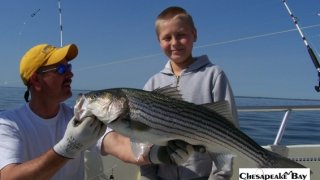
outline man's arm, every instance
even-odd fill
[[[52,148],[50,150],[40,156],[39,157],[21,164],[10,164],[4,167],[0,172],[0,177],[1,180],[5,180],[10,179],[10,180],[19,179],[28,179],[41,180],[50,179],[59,169],[65,165],[65,164],[69,159],[61,156],[54,152]]]
[[[76,158],[80,153],[82,151],[86,149],[92,145],[102,136],[106,129],[105,125],[94,117],[86,117],[82,120],[78,121],[73,117],[69,122],[67,128],[63,137],[54,147],[38,157],[20,164],[9,164],[1,169],[0,178],[1,180],[5,180],[10,179],[10,180],[21,179],[32,179],[37,180],[50,179],[60,168],[64,166],[66,162],[70,159]]]
[[[143,156],[137,160],[137,159],[133,153],[131,147],[131,142],[129,138],[122,135],[114,131],[110,131],[104,138],[101,147],[101,153],[102,155],[106,155],[110,154],[127,163],[130,163],[140,165],[150,164],[148,157],[144,156]]]
[[[110,154],[127,163],[130,163],[138,165],[155,164],[161,164],[176,165],[184,163],[190,156],[194,150],[193,146],[183,141],[179,140],[175,140],[169,141],[167,145],[163,146],[153,145],[144,152],[142,156],[137,159],[132,151],[131,142],[129,138],[122,135],[114,131],[110,131],[104,138],[102,142],[101,149],[101,154],[104,155]]]

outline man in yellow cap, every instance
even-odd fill
[[[167,146],[161,146],[154,148],[147,154],[137,160],[132,151],[130,140],[114,132],[106,131],[106,126],[94,117],[86,117],[78,121],[73,116],[73,109],[62,103],[72,95],[71,84],[73,75],[70,62],[77,56],[78,52],[76,45],[72,44],[59,48],[46,44],[40,44],[28,50],[22,58],[20,64],[20,71],[21,79],[28,89],[25,95],[25,99],[28,103],[24,104],[16,109],[6,111],[0,114],[0,179],[5,180],[10,179],[37,179],[41,180],[45,179],[60,180],[79,180],[84,179],[84,161],[83,150],[90,148],[104,155],[111,154],[126,162],[138,164],[150,164],[149,157],[155,163],[165,163],[180,162],[185,160],[189,157],[191,152],[185,143],[171,143]],[[31,96],[29,102],[29,91]]]
[[[83,119],[83,123],[77,125],[73,116],[73,110],[62,102],[72,96],[71,85],[73,75],[70,62],[77,56],[78,52],[76,45],[72,44],[59,48],[46,44],[40,44],[30,49],[22,58],[20,64],[20,73],[23,83],[29,88],[24,98],[29,102],[28,95],[30,90],[31,97],[30,102],[25,104],[18,108],[4,112],[0,116],[0,150],[1,154],[0,159],[1,179],[84,179],[82,151],[93,145],[105,132],[106,126],[93,117],[88,117]]]

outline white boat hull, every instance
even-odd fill
[[[135,165],[125,163],[111,156],[101,156],[90,152],[86,152],[85,158],[86,166],[85,172],[86,176],[86,180],[94,180],[109,179],[112,174],[114,179],[121,180],[128,180],[126,179],[135,180],[140,180],[139,167]],[[320,179],[320,143],[315,145],[300,145],[276,146],[272,145],[268,146],[262,146],[265,148],[272,151],[294,160],[302,164],[311,169],[312,172],[311,176],[311,180],[316,180]],[[247,161],[235,158],[234,165],[234,172],[233,179],[238,180],[239,168],[246,167]]]

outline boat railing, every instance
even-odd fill
[[[273,145],[279,145],[280,141],[281,141],[289,119],[291,112],[296,111],[320,111],[320,105],[287,105],[285,106],[238,106],[237,108],[238,112],[284,112],[284,114],[276,137],[274,141]]]

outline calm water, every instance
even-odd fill
[[[320,111],[291,112],[287,128],[282,139],[281,144],[320,144]],[[285,112],[272,112],[268,113],[264,112],[243,112],[239,114],[241,130],[242,130],[257,142],[262,145],[272,144],[274,140],[283,116]],[[264,98],[242,97],[236,97],[236,102],[237,106],[258,106],[281,105],[320,105],[320,100],[305,100],[283,99]],[[23,96],[26,89],[20,88],[10,88],[0,87],[0,111],[16,107],[25,102]],[[86,91],[74,90],[74,96],[66,102],[70,107],[74,105],[76,95]]]

